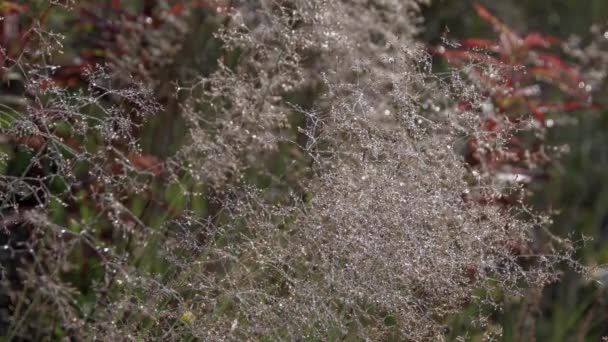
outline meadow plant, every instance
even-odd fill
[[[505,296],[518,295],[530,287],[540,287],[557,279],[557,265],[572,262],[573,242],[552,236],[546,229],[546,218],[526,207],[520,187],[469,167],[462,152],[471,136],[483,133],[479,111],[490,99],[483,86],[457,72],[433,73],[431,53],[415,39],[421,27],[418,1],[382,0],[258,0],[254,1],[145,1],[140,12],[122,9],[120,1],[43,8],[0,2],[5,24],[17,20],[18,26],[4,25],[2,78],[15,95],[2,104],[2,240],[2,332],[11,339],[186,340],[284,340],[389,339],[416,340],[443,339],[447,320],[468,304],[496,307]],[[81,50],[76,69],[57,63],[70,40],[48,30],[45,21],[60,9],[65,16],[85,12],[83,20],[108,33]],[[166,124],[183,123],[183,137],[174,151],[141,147],[147,131],[156,120]],[[217,48],[207,65],[180,62],[181,54],[198,50],[190,45],[202,17],[214,36],[206,41]],[[508,207],[480,199],[499,198],[508,190],[516,198]],[[286,161],[279,175],[270,170],[277,159]],[[509,140],[496,131],[493,143],[499,146]],[[19,29],[22,44],[7,45]],[[102,6],[114,16],[92,16]],[[258,181],[272,174],[271,187]]]

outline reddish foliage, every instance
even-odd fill
[[[469,141],[467,160],[472,167],[484,166],[495,173],[517,168],[528,171],[549,160],[544,153],[542,135],[536,134],[539,138],[531,144],[525,145],[518,137],[517,132],[528,131],[521,124],[530,119],[536,122],[537,129],[541,131],[547,126],[548,115],[580,110],[595,110],[599,107],[592,102],[589,90],[577,66],[566,61],[559,53],[562,44],[559,39],[534,32],[522,36],[518,34],[483,6],[475,4],[474,9],[482,20],[490,24],[498,36],[494,39],[483,39],[471,38],[462,40],[458,48],[451,48],[440,47],[434,51],[441,55],[452,65],[458,67],[465,67],[472,79],[476,80],[487,92],[492,104],[489,110],[484,109],[484,118],[481,124],[484,131],[490,133],[502,133],[506,136],[512,136],[507,144],[515,151],[506,154],[516,157],[504,158],[505,150],[488,150],[481,147],[495,138],[496,134],[486,134],[482,137],[473,138]],[[473,109],[470,103],[464,102],[458,105],[458,109],[464,111]]]
[[[7,1],[3,1],[0,5],[0,13],[3,15],[22,14],[26,13],[29,9],[27,5],[23,5],[14,3]]]
[[[97,2],[82,2],[79,6],[76,17],[70,22],[76,31],[91,33],[78,47],[76,62],[53,65],[47,77],[39,80],[34,91],[43,91],[52,86],[70,88],[91,87],[87,74],[93,65],[107,63],[107,51],[111,50],[113,54],[120,56],[121,51],[115,40],[120,30],[118,19],[129,21],[141,20],[144,13],[130,13],[121,0],[106,0]],[[36,27],[46,21],[51,5],[39,12],[34,12],[29,6],[7,1],[0,1],[0,14],[4,19],[0,26],[0,78],[4,77],[10,69],[15,67],[20,56],[38,50],[39,42],[35,33]],[[76,152],[84,151],[82,137],[67,135],[58,131],[50,130],[47,135],[34,134],[22,136],[10,133],[0,133],[0,143],[17,145],[38,152],[47,149],[50,143],[59,143]],[[162,160],[150,154],[129,152],[129,147],[117,141],[112,147],[128,156],[125,165],[113,162],[112,152],[107,152],[106,165],[114,175],[126,173],[125,167],[156,177],[163,177],[166,169]],[[192,0],[185,0],[175,4],[169,11],[174,15],[181,15],[185,10],[187,3],[189,8],[201,8],[205,10],[216,10],[208,1]],[[88,181],[89,186],[84,189],[85,195],[103,191],[102,186],[95,179]],[[47,110],[45,120],[55,123],[64,121],[61,115],[54,116],[52,110]],[[160,1],[147,1],[148,6],[157,6]]]
[[[181,14],[182,13],[184,9],[184,5],[181,3],[177,3],[171,7],[170,12],[175,15]]]
[[[161,162],[158,158],[152,155],[142,154],[130,154],[129,159],[134,168],[139,171],[146,171],[151,172],[156,175],[160,175],[163,169]]]
[[[474,63],[480,63],[482,68],[473,68],[475,75],[488,89],[492,89],[498,113],[504,113],[512,109],[502,104],[523,103],[536,116],[540,124],[544,124],[544,115],[537,115],[535,109],[543,107],[552,110],[562,110],[566,108],[590,108],[590,97],[584,88],[585,84],[576,66],[565,61],[560,55],[546,50],[561,43],[559,39],[534,32],[529,34],[522,38],[483,6],[475,4],[474,8],[480,17],[491,25],[499,35],[498,39],[466,39],[462,41],[460,49],[437,49],[452,65],[462,66]],[[545,105],[547,100],[542,97],[547,93],[530,92],[522,91],[539,82],[544,82],[556,87],[564,93],[565,102],[568,106]],[[499,66],[498,74],[491,75],[481,69],[488,66]],[[577,103],[576,107],[572,107],[571,103]]]
[[[543,36],[538,33],[530,33],[524,38],[523,45],[527,48],[537,47],[548,48],[553,44],[557,44],[561,42],[557,38],[548,36]]]

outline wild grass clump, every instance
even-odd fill
[[[544,218],[524,207],[521,189],[469,168],[461,152],[469,137],[479,133],[479,111],[488,97],[477,85],[456,73],[433,74],[430,55],[414,38],[419,29],[418,2],[393,0],[353,1],[296,0],[188,2],[170,5],[162,1],[137,13],[104,7],[118,12],[112,31],[121,32],[118,39],[103,43],[109,50],[92,60],[107,62],[104,67],[87,67],[70,86],[54,75],[56,48],[38,39],[48,52],[6,59],[3,76],[17,75],[23,84],[19,106],[3,106],[2,142],[10,148],[0,180],[2,188],[3,249],[6,336],[31,340],[39,337],[112,340],[245,340],[330,340],[342,338],[424,340],[443,337],[447,318],[469,304],[496,306],[504,295],[518,295],[526,287],[541,287],[557,278],[556,264],[571,262],[572,245],[566,240],[552,238],[551,253],[536,244],[538,234],[546,234]],[[201,68],[197,62],[180,64],[179,57],[199,27],[201,17],[214,35],[205,42],[218,48],[211,67]],[[173,147],[143,146],[149,128],[173,122],[184,131]],[[508,189],[519,199],[507,207],[483,199],[500,197]],[[45,37],[39,17],[31,31]],[[465,99],[471,106],[465,111],[455,105]]]

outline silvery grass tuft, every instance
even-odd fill
[[[545,219],[532,213],[519,201],[512,209],[483,203],[474,199],[498,197],[512,186],[467,169],[459,151],[468,136],[478,134],[479,118],[476,111],[457,111],[453,104],[464,99],[480,109],[486,100],[476,85],[460,78],[458,74],[433,75],[430,57],[414,39],[418,26],[418,2],[388,1],[255,1],[236,6],[228,27],[219,33],[228,49],[239,49],[241,63],[234,69],[224,68],[200,82],[211,90],[209,102],[217,116],[209,125],[227,133],[217,138],[201,130],[201,125],[195,125],[189,152],[198,151],[200,170],[217,183],[226,172],[215,168],[218,164],[238,171],[248,159],[286,139],[276,132],[295,109],[306,117],[306,127],[298,127],[304,138],[295,143],[310,157],[314,176],[306,182],[304,200],[295,196],[286,204],[269,205],[257,191],[242,194],[239,199],[225,204],[234,223],[215,227],[219,235],[240,233],[239,242],[229,247],[211,244],[207,247],[211,254],[199,260],[204,266],[222,263],[224,271],[197,282],[200,287],[214,289],[200,296],[199,311],[192,314],[201,320],[191,325],[207,338],[238,338],[270,336],[279,339],[362,337],[373,340],[394,336],[408,340],[424,340],[443,336],[445,319],[468,303],[493,304],[498,300],[493,294],[518,295],[525,287],[540,287],[556,278],[555,264],[569,260],[570,242],[556,238],[555,243],[567,248],[553,254],[536,254],[533,241]],[[309,82],[320,82],[322,90],[315,107],[307,111],[284,101],[286,93]],[[220,307],[223,317],[219,326],[203,318]],[[226,98],[230,105],[217,105],[215,98]],[[207,119],[194,111],[193,121]]]

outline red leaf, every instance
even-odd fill
[[[554,37],[548,36],[544,36],[540,34],[536,33],[529,33],[524,39],[523,45],[528,48],[533,47],[541,47],[546,48],[553,44],[556,44],[560,42],[560,40]]]
[[[491,118],[487,118],[484,123],[484,128],[489,132],[493,132],[497,131],[499,124],[498,126],[498,122],[495,119]]]
[[[64,84],[70,86],[76,85],[83,80],[82,76],[85,71],[90,67],[90,63],[80,63],[82,64],[63,65],[53,73],[52,77],[54,81],[60,84]]]
[[[57,134],[57,135],[62,142],[67,146],[68,146],[74,150],[79,152],[82,151],[82,145],[75,139],[71,137],[63,135],[64,134]]]
[[[478,15],[487,22],[493,25],[494,26],[501,26],[503,25],[501,21],[491,13],[488,9],[481,5],[477,3],[474,3],[473,6]]]
[[[494,30],[500,33],[500,45],[502,49],[501,53],[504,55],[510,55],[514,49],[516,47],[520,45],[523,40],[506,25],[496,17],[487,9],[483,6],[476,3],[473,6],[478,15],[484,20],[489,23],[493,26]]]
[[[578,97],[588,97],[579,87],[580,80],[578,74],[572,75],[568,69],[564,70],[559,68],[541,67],[533,67],[528,70],[532,76],[538,79],[543,79],[550,83],[558,86],[563,91]]]
[[[494,41],[489,39],[466,39],[460,42],[463,47],[474,48],[483,48],[488,49],[497,47],[498,44]]]
[[[27,5],[21,5],[6,1],[4,1],[0,3],[0,11],[3,15],[18,14],[22,14],[26,13],[29,9]]]
[[[571,101],[570,101],[562,104],[562,109],[565,111],[573,111],[578,110],[587,106],[579,102]]]
[[[561,68],[565,68],[568,67],[567,63],[562,60],[559,56],[553,54],[547,53],[538,53],[536,57],[540,60],[536,63],[543,66],[547,66],[549,67],[553,66]]]
[[[46,143],[46,139],[44,137],[35,135],[31,135],[27,136],[21,137],[16,137],[12,138],[12,142],[19,145],[23,145],[36,151],[38,151],[45,147]]]
[[[546,116],[545,113],[545,111],[538,107],[533,105],[531,105],[531,110],[536,120],[540,123],[544,125]]]
[[[536,57],[538,58],[537,62],[536,64],[543,67],[555,69],[569,77],[572,82],[577,84],[582,82],[582,78],[578,72],[570,65],[564,61],[558,56],[548,53],[538,53]]]
[[[177,3],[171,7],[170,12],[174,15],[178,15],[182,13],[184,9],[184,5],[181,3]]]
[[[142,155],[132,154],[129,156],[129,160],[135,169],[139,171],[149,171],[157,175],[161,174],[162,170],[162,164],[160,160],[156,157],[152,155]]]
[[[457,107],[459,111],[469,111],[473,109],[471,102],[467,101],[460,101],[459,103],[458,101]]]
[[[464,274],[468,279],[471,284],[475,283],[479,275],[479,270],[477,265],[473,264],[468,264],[464,269]]]

